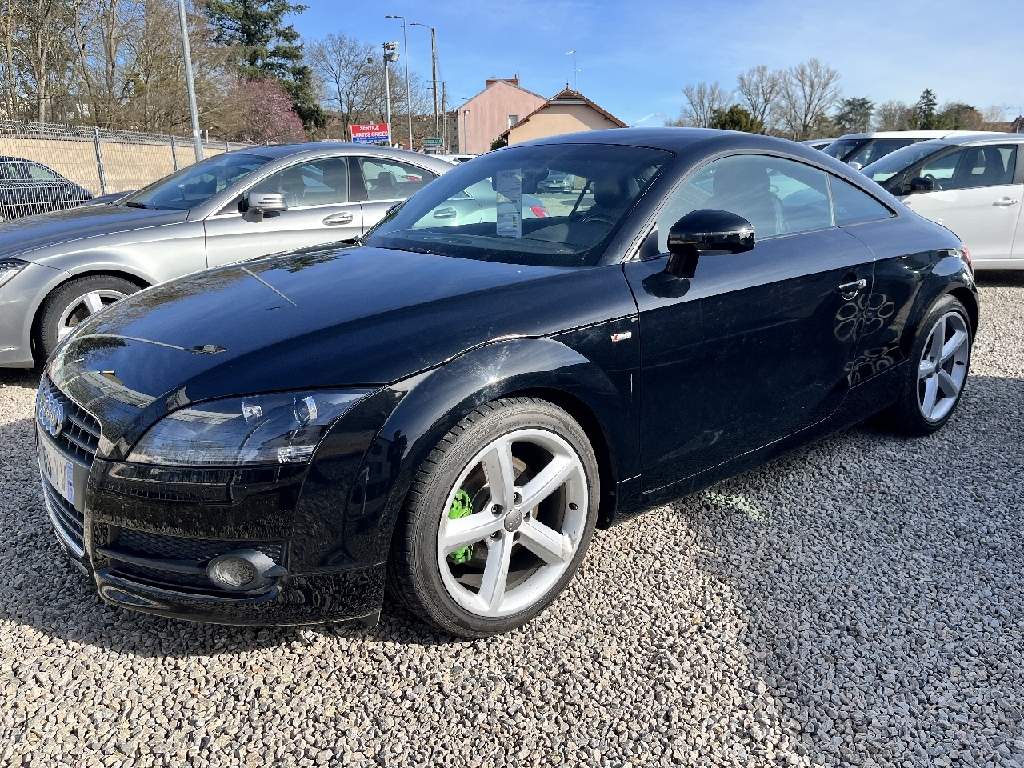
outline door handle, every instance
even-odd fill
[[[867,279],[859,279],[859,280],[843,283],[838,286],[838,290],[844,298],[850,298],[859,291],[867,287]]]
[[[1005,197],[1001,199],[994,202],[993,205],[1002,207],[1014,205],[1018,204],[1021,201]]]
[[[329,226],[334,226],[348,224],[352,222],[353,218],[353,213],[345,211],[333,214],[328,216],[323,219],[322,224]]]

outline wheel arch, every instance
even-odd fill
[[[394,529],[417,471],[440,440],[471,411],[488,402],[502,398],[527,396],[540,398],[566,410],[584,429],[598,457],[601,487],[600,526],[607,527],[614,514],[615,493],[620,471],[617,465],[637,433],[619,400],[623,395],[615,390],[604,371],[579,353],[554,339],[522,338],[484,345],[436,368],[389,387],[398,402],[370,445],[355,476],[369,478],[364,488],[357,482],[348,494],[348,510],[359,506],[360,530],[349,528],[344,547],[352,558],[375,564],[387,558]],[[387,457],[387,482],[374,484],[369,479],[381,474],[368,469],[375,457]]]
[[[980,306],[976,294],[965,286],[960,286],[952,289],[949,293],[963,304],[968,314],[971,326],[971,334],[972,338],[976,337],[980,319]]]
[[[43,308],[48,298],[63,287],[76,280],[92,277],[111,277],[123,279],[138,286],[140,290],[149,287],[153,284],[135,273],[123,270],[103,268],[105,269],[90,269],[72,273],[66,272],[61,280],[52,284],[45,292],[41,292],[31,309],[30,340],[30,346],[33,356],[38,356],[40,349],[40,337]]]

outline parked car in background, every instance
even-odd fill
[[[881,412],[880,422],[909,436],[934,434],[955,414],[967,377],[979,309],[973,279],[955,235],[918,215],[850,168],[808,147],[772,137],[697,129],[635,129],[554,136],[494,151],[450,171],[400,207],[354,248],[317,247],[231,265],[155,286],[88,320],[53,354],[40,381],[36,434],[44,497],[57,538],[110,604],[163,616],[235,624],[298,624],[342,620],[377,621],[386,584],[397,601],[444,632],[472,638],[510,630],[533,619],[559,596],[584,558],[593,532],[747,470],[785,451]],[[555,216],[528,220],[522,208],[551,171],[573,175],[593,194]],[[476,187],[499,190],[476,225],[438,215]],[[601,555],[637,560],[635,550]]]
[[[16,157],[0,156],[0,221],[18,219],[36,214],[73,208],[93,198],[91,192],[40,163]]]
[[[962,240],[969,250],[976,269],[1024,269],[1024,216],[1021,212],[1024,195],[1024,134],[993,133],[955,136],[918,143],[894,152],[864,168],[862,172],[918,213],[949,228]]]
[[[497,192],[489,179],[475,184],[448,199],[448,205],[439,207],[432,215],[432,220],[419,223],[421,227],[436,226],[441,224],[457,226],[496,221],[497,211],[496,201]],[[535,195],[522,194],[522,219],[546,218],[550,213],[542,200]]]
[[[974,135],[987,132],[942,130],[915,130],[913,131],[891,131],[867,133],[846,134],[833,142],[822,151],[837,159],[850,165],[858,170],[894,151],[917,142],[957,135]]]
[[[570,193],[574,191],[575,181],[575,176],[571,174],[555,172],[550,172],[546,178],[537,183],[537,192],[551,192]]]
[[[222,154],[181,170],[114,203],[54,212],[0,225],[0,366],[30,366],[49,355],[59,341],[92,313],[144,287],[202,269],[292,248],[354,240],[383,218],[387,210],[451,168],[453,164],[422,154],[387,148],[330,142],[258,147]]]
[[[821,138],[817,139],[811,139],[800,142],[817,150],[822,150],[838,139],[835,138]]]
[[[432,156],[455,164],[460,164],[478,156],[474,154],[438,154]]]

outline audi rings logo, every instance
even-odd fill
[[[62,404],[56,399],[51,391],[40,392],[38,407],[38,420],[44,430],[54,437],[58,436],[63,429],[65,416]]]

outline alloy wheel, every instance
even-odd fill
[[[967,375],[970,352],[970,333],[963,317],[959,312],[951,311],[944,314],[933,327],[924,348],[918,369],[918,404],[923,417],[930,422],[938,422],[946,416],[957,402]]]
[[[583,463],[571,445],[564,438],[543,429],[523,429],[501,436],[487,445],[470,461],[451,490],[438,527],[437,560],[442,581],[450,597],[464,610],[481,617],[504,617],[521,611],[542,600],[572,563],[585,533],[588,510],[588,485]]]
[[[90,316],[120,299],[125,298],[126,294],[119,291],[107,289],[102,289],[89,292],[75,299],[65,308],[60,317],[57,328],[58,341],[62,340],[73,331]]]

